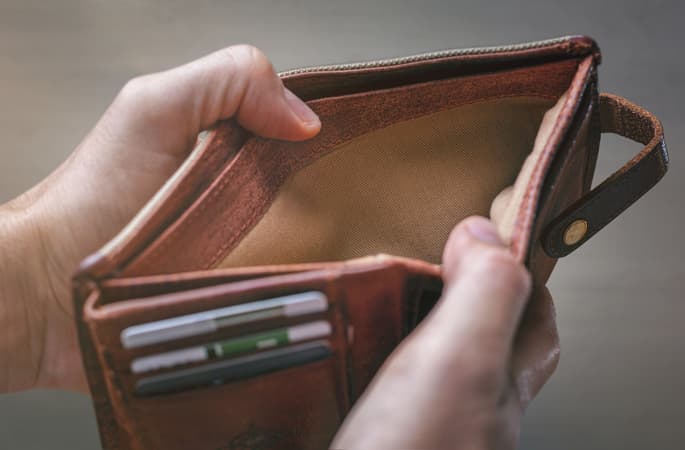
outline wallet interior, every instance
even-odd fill
[[[573,80],[586,77],[578,59],[565,59],[528,66],[464,74],[441,72],[402,80],[405,84],[376,89],[345,73],[346,83],[335,82],[339,73],[304,83],[294,92],[306,99],[322,120],[322,131],[310,140],[292,143],[247,136],[244,140],[225,127],[212,131],[197,145],[184,165],[119,235],[100,251],[102,266],[119,261],[116,273],[125,276],[221,268],[340,261],[383,253],[439,264],[445,241],[456,224],[470,215],[492,216],[506,244],[513,242],[518,217],[535,168],[551,144],[552,131],[565,128],[571,113],[580,101],[580,90],[570,90]],[[375,75],[373,87],[383,83],[382,73]]]
[[[487,215],[493,200],[503,189],[513,183],[527,155],[531,152],[541,118],[555,101],[531,95],[477,102],[390,126],[367,134],[335,148],[332,152],[292,176],[281,189],[275,201],[262,219],[220,265],[224,267],[237,266],[343,260],[381,252],[439,263],[442,248],[450,231],[461,219],[474,214]]]
[[[467,102],[448,105],[446,109],[390,124],[337,145],[326,154],[295,173],[281,186],[274,201],[260,220],[217,267],[228,267],[344,260],[372,254],[385,253],[439,263],[443,247],[452,228],[461,220],[471,215],[488,215],[498,194],[506,200],[497,202],[493,215],[498,222],[504,239],[508,241],[518,207],[513,203],[522,199],[531,170],[523,170],[527,157],[529,167],[534,165],[562,106],[563,84],[551,83],[553,90],[540,90],[543,81],[530,71],[516,94],[492,98],[488,91],[472,92]],[[557,76],[570,80],[573,71],[539,71],[539,76]],[[367,93],[368,108],[374,108],[375,95]],[[511,72],[508,76],[522,76]]]

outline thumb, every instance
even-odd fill
[[[226,48],[174,69],[133,79],[123,88],[94,131],[107,134],[107,141],[138,150],[158,150],[172,156],[184,156],[192,146],[199,132],[222,120],[233,118],[245,128],[260,136],[288,140],[303,140],[316,135],[320,128],[320,121],[314,112],[283,85],[266,56],[256,48],[246,45],[239,45]]]
[[[93,251],[122,227],[178,168],[196,143],[199,132],[222,120],[233,119],[255,134],[271,138],[299,140],[314,136],[320,128],[319,119],[308,107],[285,88],[266,57],[254,47],[242,45],[224,49],[182,66],[163,72],[138,77],[126,84],[93,129],[64,163],[35,189],[30,197],[35,199],[46,223],[60,223],[66,235],[59,238],[66,262],[62,264],[67,272],[86,254]],[[87,232],[83,232],[84,222],[89,224]]]
[[[428,333],[434,338],[439,335],[438,341],[447,343],[444,347],[446,359],[460,358],[461,363],[473,366],[503,369],[508,364],[512,345],[521,315],[530,291],[530,275],[501,242],[492,223],[483,217],[471,217],[461,222],[452,233],[446,245],[443,257],[443,276],[445,285],[442,298],[422,325],[422,332]],[[474,359],[465,362],[463,358]]]

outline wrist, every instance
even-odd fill
[[[18,205],[16,201],[11,204],[0,207],[0,307],[0,327],[4,332],[4,338],[0,340],[0,359],[4,367],[0,374],[0,390],[8,392],[33,388],[38,382],[40,365],[43,357],[45,334],[45,311],[39,300],[45,296],[40,280],[41,264],[39,252],[40,238],[27,208]]]
[[[37,203],[28,194],[0,208],[0,329],[4,330],[4,338],[0,340],[0,360],[2,365],[0,375],[0,392],[11,392],[35,388],[55,388],[80,389],[84,385],[81,364],[78,358],[64,356],[70,354],[78,354],[76,336],[69,291],[69,275],[60,271],[50,234],[46,232],[45,214],[41,213]]]

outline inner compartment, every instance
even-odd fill
[[[476,101],[372,131],[340,145],[290,177],[282,186],[266,214],[217,267],[225,267],[341,260],[380,253],[417,258],[439,264],[443,247],[452,228],[461,220],[473,214],[487,215],[496,196],[515,181],[527,156],[531,153],[544,115],[559,97],[523,95]]]
[[[577,58],[453,77],[337,96],[312,99],[308,102],[322,120],[323,127],[317,137],[301,142],[286,142],[249,136],[207,185],[182,207],[170,202],[150,207],[179,211],[166,217],[166,223],[143,241],[131,241],[132,256],[118,270],[119,277],[174,273],[203,269],[336,261],[384,253],[438,263],[449,232],[462,219],[473,214],[487,215],[489,209],[506,243],[513,242],[516,222],[530,177],[544,153],[550,132],[571,118],[559,111],[572,111],[571,105],[579,101],[580,89],[569,90],[573,80],[584,81],[587,69]],[[207,147],[220,153],[226,144],[219,133],[207,136]],[[201,171],[188,176],[193,185],[206,179]],[[348,75],[336,72],[319,77],[341,79]]]

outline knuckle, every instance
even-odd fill
[[[130,79],[122,88],[117,96],[117,101],[125,105],[135,104],[135,103],[147,101],[153,92],[152,86],[154,81],[152,75],[143,75]]]
[[[147,83],[146,76],[139,76],[131,79],[122,87],[121,93],[125,95],[130,95],[137,94],[144,90]]]
[[[136,93],[140,90],[140,86],[141,82],[139,77],[128,80],[120,90],[116,98],[119,102],[126,101],[137,96]]]
[[[254,75],[270,75],[274,74],[274,70],[270,61],[264,53],[258,48],[249,44],[241,44],[227,48],[228,57],[239,66],[249,68],[249,71]]]

